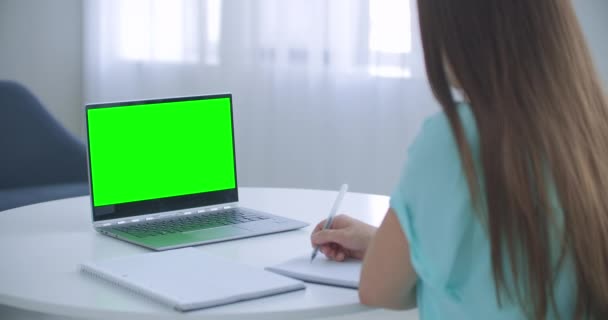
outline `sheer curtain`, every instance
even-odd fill
[[[388,194],[397,181],[407,149],[425,117],[438,110],[425,79],[414,1],[400,0],[128,0],[88,0],[85,6],[85,99],[90,102],[227,92],[234,93],[234,106],[238,177],[240,185],[335,189],[343,182],[349,182],[354,191]]]

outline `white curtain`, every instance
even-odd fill
[[[388,194],[397,180],[409,145],[424,118],[438,110],[426,82],[414,1],[400,0],[87,0],[85,7],[85,97],[88,102],[95,102],[227,92],[234,93],[234,103],[238,180],[241,186],[266,186],[335,189],[343,182],[349,183],[354,191]]]

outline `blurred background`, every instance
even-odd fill
[[[61,123],[79,137],[84,138],[84,103],[228,92],[234,93],[234,106],[238,177],[241,186],[286,187],[336,189],[343,182],[349,183],[353,191],[388,195],[397,181],[410,143],[425,118],[439,110],[426,81],[414,1],[405,0],[100,0],[0,0],[0,79],[16,80],[30,88]],[[574,4],[604,83],[608,83],[608,0],[573,0]]]

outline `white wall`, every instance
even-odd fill
[[[574,0],[574,4],[581,24],[592,52],[596,66],[603,80],[605,87],[608,91],[608,40],[608,1],[604,0]]]
[[[78,0],[56,0],[50,1],[28,0],[0,0],[0,79],[16,80],[27,86],[65,126],[78,135],[82,134],[82,61],[82,2]]]

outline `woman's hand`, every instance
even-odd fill
[[[372,239],[376,232],[377,228],[346,215],[338,215],[333,220],[332,224],[329,229],[322,229],[327,220],[321,221],[315,228],[311,236],[311,242],[313,247],[320,246],[320,251],[332,260],[342,261],[348,258],[363,259],[366,251]]]

